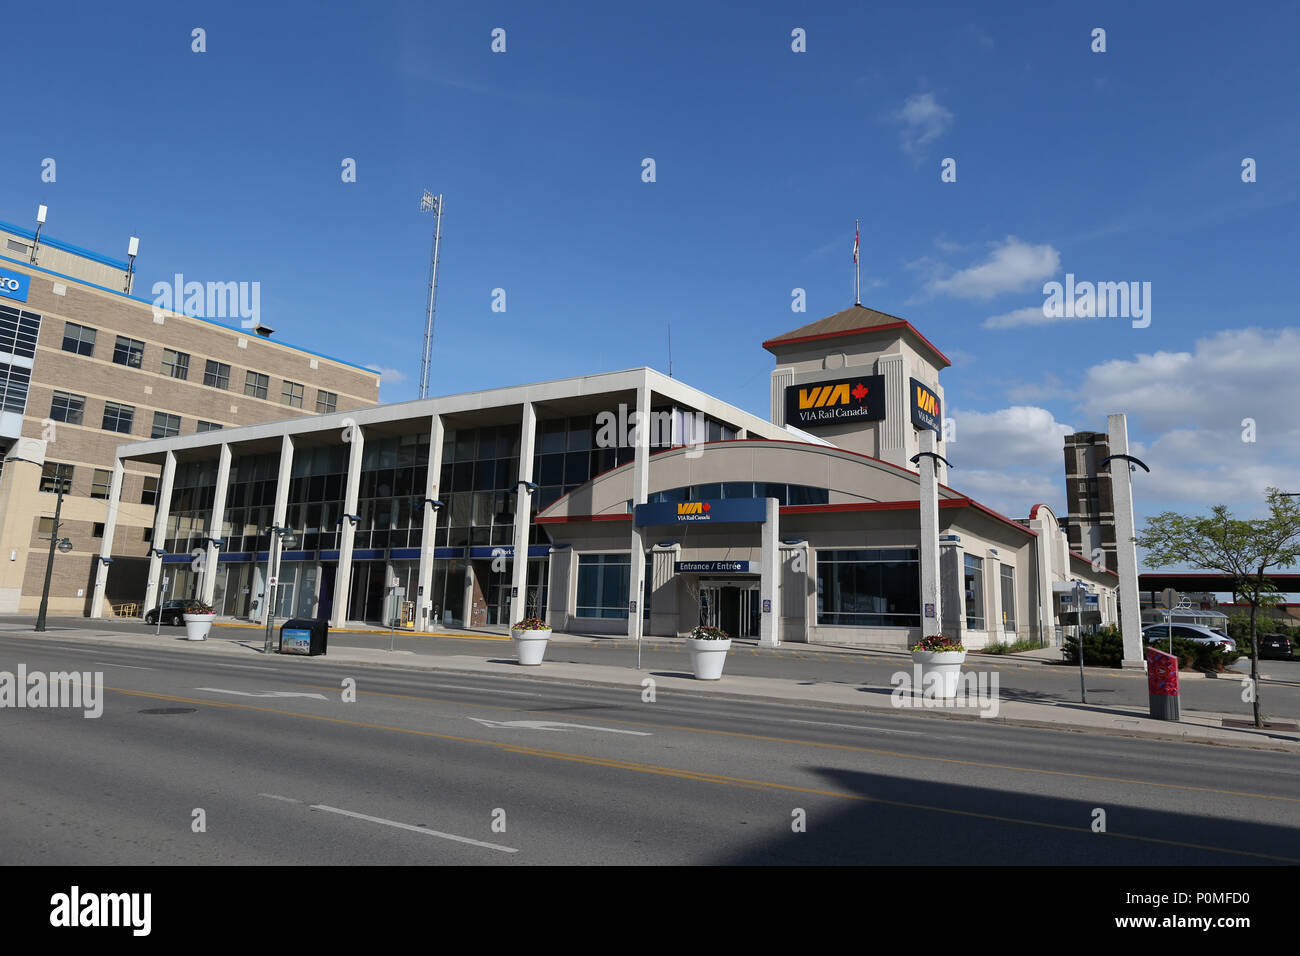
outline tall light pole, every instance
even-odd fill
[[[71,542],[59,538],[59,532],[62,501],[65,493],[64,465],[55,465],[55,481],[57,493],[56,508],[50,535],[50,543],[41,601],[34,631],[45,632],[49,595],[52,579],[52,572],[56,547],[64,551],[71,550]]]
[[[280,553],[285,543],[284,538],[288,538],[287,544],[291,547],[296,543],[292,527],[272,526],[263,530],[270,535],[268,551],[268,567],[265,591],[266,595],[266,627],[264,645],[264,653],[271,654],[273,647],[273,623],[275,616],[275,602]]]
[[[430,262],[428,296],[426,314],[426,323],[423,344],[419,398],[428,398],[431,369],[431,359],[436,301],[437,279],[440,246],[441,226],[444,205],[442,193],[435,197],[426,189],[422,196],[420,208],[422,212],[432,211],[435,216],[435,228]]]

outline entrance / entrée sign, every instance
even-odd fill
[[[684,502],[663,502],[636,505],[634,511],[635,526],[666,525],[685,523],[727,523],[764,522],[766,518],[766,498],[739,498]]]
[[[928,619],[932,619],[936,617],[935,610],[935,605],[932,603],[924,603],[924,617]]]
[[[23,302],[27,301],[30,282],[29,276],[0,269],[0,295],[12,299]]]
[[[825,426],[847,422],[883,420],[886,416],[884,375],[862,375],[788,386],[785,391],[786,411],[786,423],[803,428]]]
[[[751,573],[751,561],[676,561],[674,565],[674,573],[735,573],[746,574]]]
[[[912,377],[909,388],[912,425],[918,428],[928,428],[942,435],[942,419],[941,402],[937,394],[927,386]]]

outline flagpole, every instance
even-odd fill
[[[855,220],[855,246],[854,253],[855,275],[855,305],[860,305],[860,261],[859,248],[860,220]]]

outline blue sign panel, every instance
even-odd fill
[[[514,546],[500,545],[498,546],[473,546],[468,549],[468,557],[472,559],[488,559],[497,557],[514,558]],[[550,545],[529,545],[528,552],[528,557],[547,557],[550,552]]]
[[[679,561],[674,563],[674,573],[751,573],[751,561]]]
[[[23,302],[27,301],[30,282],[30,277],[25,275],[0,269],[0,295],[12,299]]]
[[[310,629],[284,628],[281,633],[280,653],[285,654],[291,654],[310,655],[312,631]]]
[[[635,526],[666,525],[698,523],[727,523],[762,522],[766,521],[766,498],[741,498],[683,502],[648,503],[634,506]]]

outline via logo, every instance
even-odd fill
[[[677,504],[677,515],[703,514],[708,514],[711,505],[707,502],[686,502]]]

